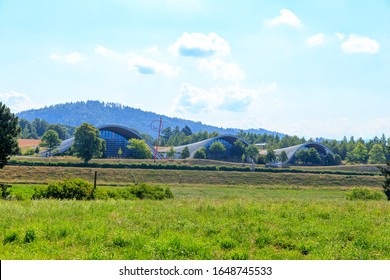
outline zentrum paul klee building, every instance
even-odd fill
[[[132,129],[119,125],[103,125],[98,127],[100,133],[100,137],[106,141],[106,151],[104,155],[105,158],[117,158],[119,149],[122,151],[121,157],[126,158],[131,158],[132,156],[128,148],[127,147],[129,139],[135,138],[145,140],[139,133]],[[216,141],[220,142],[225,146],[226,150],[218,159],[232,161],[237,161],[237,159],[232,156],[231,152],[234,141],[241,140],[246,147],[250,144],[234,135],[221,135],[198,142],[186,145],[174,147],[178,157],[185,147],[188,147],[190,154],[190,158],[194,157],[195,152],[201,148],[205,148],[207,153],[211,145]],[[299,145],[275,150],[275,154],[278,155],[284,151],[287,155],[287,160],[282,164],[292,163],[296,162],[294,156],[299,150],[304,149],[313,148],[317,150],[321,157],[333,152],[329,148],[319,143],[313,142],[309,142]],[[58,150],[58,153],[62,153],[69,149],[74,142],[74,137],[63,141]],[[159,153],[152,144],[145,141],[154,156],[155,153],[158,159],[164,158],[166,149],[159,149]]]

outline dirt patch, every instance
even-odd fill
[[[32,139],[18,139],[18,144],[20,148],[29,147],[35,147],[39,146],[40,142],[40,140]]]

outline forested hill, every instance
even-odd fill
[[[151,128],[151,122],[159,119],[161,115],[152,112],[148,112],[114,103],[106,103],[98,101],[88,101],[86,102],[79,102],[54,105],[40,109],[36,109],[24,111],[16,114],[21,118],[31,121],[36,118],[43,119],[52,124],[62,124],[74,126],[79,126],[82,122],[87,122],[97,126],[105,124],[116,124],[135,129],[140,132],[154,136],[157,134]],[[241,129],[235,128],[228,128],[228,129],[216,127],[184,119],[162,116],[163,120],[163,127],[177,127],[182,128],[186,126],[190,127],[193,132],[198,132],[203,131],[212,132],[216,131],[220,134],[236,134]],[[259,134],[270,134],[274,135],[277,133],[263,129],[250,129],[243,131]]]

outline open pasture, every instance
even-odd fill
[[[0,173],[0,180],[12,184],[12,194],[21,200],[0,200],[0,207],[0,259],[7,259],[390,259],[390,204],[383,194],[383,199],[378,201],[350,201],[345,198],[353,187],[369,187],[372,191],[381,193],[381,176],[287,173],[170,170],[126,169],[38,166],[6,166]],[[106,200],[84,201],[30,200],[35,187],[51,182],[77,177],[93,181],[94,170],[98,170],[98,189],[119,189],[124,186],[142,182],[171,188],[175,198],[162,201],[140,200]]]
[[[6,259],[390,259],[390,205],[384,198],[380,201],[349,201],[345,199],[345,190],[316,188],[286,189],[286,187],[226,186],[187,186],[173,186],[174,199],[161,201],[139,200],[129,201],[119,200],[75,201],[39,200],[11,201],[0,201],[1,218],[0,225],[0,259]]]

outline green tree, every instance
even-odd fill
[[[322,160],[319,153],[318,152],[315,148],[309,148],[308,152],[309,154],[309,164],[318,165],[322,164]]]
[[[21,135],[18,136],[22,138],[23,139],[38,139],[38,136],[36,132],[35,127],[31,125],[31,124],[28,120],[24,119],[20,119],[19,122],[19,124],[22,130],[21,131]]]
[[[192,135],[192,131],[186,124],[185,127],[180,131],[182,132],[187,136],[188,136]]]
[[[141,159],[149,159],[152,157],[152,153],[149,148],[149,147],[145,142],[144,140],[132,138],[128,141],[129,143],[130,144],[126,147],[129,149],[130,155],[132,158]]]
[[[382,185],[383,189],[383,190],[389,201],[390,201],[390,162],[388,159],[386,162],[386,167],[379,167],[379,170],[380,168],[382,174],[385,178],[385,179]],[[387,148],[390,153],[390,146],[387,147]]]
[[[259,155],[259,152],[256,146],[252,144],[252,145],[247,146],[245,149],[245,154],[249,157],[254,161],[256,162]]]
[[[118,149],[118,157],[121,158],[123,153],[121,147]]]
[[[278,159],[279,161],[283,163],[287,161],[288,159],[287,153],[284,151],[283,151],[279,154]]]
[[[226,147],[220,142],[219,141],[215,141],[209,148],[209,151],[210,153],[213,157],[220,156],[226,151]]]
[[[369,153],[369,156],[368,163],[373,164],[382,164],[386,162],[385,155],[383,148],[381,144],[374,144],[371,149]]]
[[[171,158],[175,158],[176,152],[176,151],[172,146],[167,153],[166,152],[167,157],[173,159]]]
[[[49,154],[50,156],[50,151],[57,146],[61,144],[61,140],[59,139],[58,134],[56,131],[52,130],[49,130],[45,132],[41,139],[41,141],[40,145],[43,147],[47,147],[49,150]]]
[[[35,118],[31,123],[31,124],[35,129],[38,136],[39,137],[43,136],[43,135],[47,129],[47,128],[49,125],[45,120],[37,118]]]
[[[245,152],[245,144],[239,139],[234,142],[232,147],[231,150],[231,155],[236,157],[238,158],[238,162],[241,158],[242,154],[246,153]]]
[[[82,125],[77,128],[75,132],[74,151],[77,156],[84,160],[85,164],[94,157],[100,157],[103,155],[103,151],[105,146],[104,144],[104,140],[100,138],[100,134],[99,130],[95,127],[87,123],[83,123]]]
[[[19,149],[17,139],[18,134],[19,134],[21,129],[18,125],[18,117],[11,113],[9,108],[4,104],[0,101],[0,169],[6,165],[8,161],[10,156],[18,153]]]
[[[301,149],[297,151],[294,156],[295,158],[295,162],[298,164],[307,164],[309,161],[309,154],[308,149]]]
[[[311,148],[307,149],[301,149],[295,153],[295,157],[296,163],[301,164],[308,164],[317,165],[322,164],[322,160],[318,152],[315,148]]]
[[[274,151],[272,149],[268,149],[267,152],[267,153],[264,159],[267,164],[274,162],[276,160],[276,156]]]
[[[182,151],[180,155],[180,156],[182,159],[186,159],[186,158],[190,157],[190,152],[188,147],[186,146]]]
[[[346,160],[351,163],[366,163],[367,161],[368,156],[368,152],[364,144],[358,141],[354,149],[351,151],[347,153]]]
[[[206,149],[203,147],[199,149],[195,152],[194,157],[194,158],[199,159],[206,159]]]
[[[57,132],[58,136],[61,140],[64,140],[70,137],[69,133],[67,131],[63,125],[57,124],[53,124],[55,125],[49,125],[47,128],[47,130],[53,130]]]

